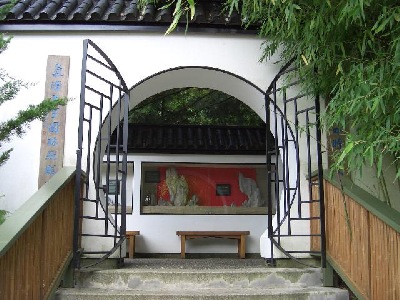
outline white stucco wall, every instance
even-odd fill
[[[384,195],[384,189],[386,189],[391,207],[396,210],[400,212],[400,199],[399,195],[400,191],[400,185],[398,181],[393,179],[396,178],[396,168],[393,163],[393,159],[389,157],[384,157],[383,161],[382,174],[380,179],[377,178],[376,173],[376,169],[371,167],[368,165],[364,165],[362,172],[354,172],[350,175],[354,183],[377,198],[382,201],[387,202],[388,200]]]
[[[166,69],[181,66],[204,66],[222,69],[243,77],[264,90],[278,70],[278,66],[271,63],[259,63],[258,59],[261,55],[261,42],[257,37],[244,35],[216,35],[194,34],[189,35],[177,34],[166,36],[160,33],[96,33],[90,34],[64,33],[60,34],[39,32],[27,34],[13,33],[14,37],[10,44],[9,49],[0,55],[0,65],[13,76],[35,84],[19,94],[16,100],[2,105],[0,113],[0,120],[4,120],[29,104],[37,104],[44,98],[44,90],[47,55],[61,55],[70,56],[69,90],[68,95],[72,100],[67,107],[67,118],[65,143],[64,166],[76,165],[77,131],[82,51],[82,41],[87,38],[91,39],[105,51],[119,69],[129,87],[149,76]],[[27,134],[21,139],[14,139],[9,145],[5,144],[3,148],[13,147],[14,150],[9,161],[1,168],[0,177],[0,191],[4,196],[0,203],[0,207],[12,212],[16,209],[37,190],[37,181],[39,165],[41,122],[37,121],[31,124]]]
[[[65,139],[64,166],[74,166],[76,162],[77,134],[82,52],[82,41],[87,38],[91,39],[106,52],[122,74],[129,87],[135,86],[144,79],[156,73],[172,68],[184,66],[198,66],[223,70],[247,80],[248,84],[237,84],[231,75],[225,78],[221,72],[215,77],[211,76],[213,71],[193,73],[197,76],[192,78],[182,71],[170,76],[157,76],[138,85],[131,93],[131,104],[135,105],[149,96],[166,89],[185,86],[185,84],[218,89],[235,96],[250,106],[265,120],[264,98],[261,91],[266,89],[280,68],[274,57],[268,62],[260,63],[262,41],[255,36],[243,35],[173,34],[167,37],[160,33],[96,33],[84,34],[63,32],[62,34],[42,32],[26,34],[15,33],[8,50],[0,55],[0,65],[16,77],[36,84],[20,94],[16,100],[3,105],[0,111],[0,121],[5,120],[29,104],[39,103],[44,98],[44,90],[47,55],[62,55],[70,57],[70,65],[68,95],[72,100],[68,103]],[[248,252],[259,252],[260,237],[267,227],[267,216],[141,216],[135,215],[139,211],[134,209],[134,214],[127,219],[127,230],[140,230],[143,236],[138,239],[138,252],[179,252],[179,244],[175,234],[175,230],[188,230],[196,228],[226,230],[251,230],[252,234],[249,239]],[[0,169],[0,192],[5,195],[0,201],[0,207],[13,212],[37,190],[37,181],[39,169],[41,122],[37,121],[32,124],[26,135],[21,139],[15,139],[3,148],[13,147],[14,150],[9,161]],[[221,241],[221,245],[209,245],[203,249],[195,249],[199,252],[235,252],[235,246]],[[302,170],[301,175],[304,180],[306,170]],[[163,226],[151,226],[155,221]],[[304,187],[305,198],[308,194],[307,187]],[[191,156],[191,159],[200,160],[203,158]],[[306,226],[298,228],[305,231],[309,230]],[[145,158],[136,157],[134,161],[140,161]],[[157,240],[154,236],[162,236],[163,240]],[[307,160],[301,155],[302,165]],[[192,251],[189,244],[188,252]],[[185,222],[185,228],[180,227]],[[141,169],[135,165],[137,171]]]

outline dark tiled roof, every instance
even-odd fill
[[[137,0],[20,0],[16,4],[6,16],[5,20],[0,23],[25,24],[102,24],[161,25],[166,26],[170,24],[172,20],[172,7],[165,8],[157,7],[153,4],[148,5],[139,11]],[[230,17],[225,13],[221,13],[222,9],[223,1],[219,0],[200,0],[196,2],[196,13],[194,19],[191,23],[194,26],[203,26],[216,27],[220,26],[230,28],[240,28],[241,24],[240,16],[234,12]],[[7,0],[0,0],[0,6],[10,2]],[[186,15],[181,21],[186,25]]]
[[[266,153],[266,131],[265,126],[259,127],[218,126],[184,125],[151,125],[129,124],[128,148],[130,153],[169,153],[180,154],[187,153],[210,154],[231,154],[262,155]],[[274,139],[270,131],[268,137],[271,145],[274,145]],[[115,143],[115,134],[113,140],[111,144]]]

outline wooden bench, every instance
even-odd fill
[[[245,258],[246,248],[246,236],[251,233],[248,231],[177,231],[176,233],[181,239],[181,258],[185,258],[186,252],[186,239],[210,238],[209,237],[215,238],[219,238],[234,239],[238,240],[238,253],[240,258]]]
[[[133,258],[135,254],[135,237],[138,235],[140,235],[140,231],[126,231],[126,239],[128,240],[129,246],[129,258]]]

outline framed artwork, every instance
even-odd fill
[[[216,184],[216,195],[219,196],[230,196],[231,194],[231,185],[229,184]]]
[[[145,183],[159,183],[160,181],[160,172],[158,171],[145,171]]]
[[[119,195],[119,181],[115,180],[109,180],[109,184],[107,190],[108,190],[108,194],[111,195]]]

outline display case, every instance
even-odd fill
[[[142,163],[141,190],[141,214],[183,214],[196,215],[229,214],[236,215],[267,214],[267,194],[268,196],[266,165],[262,164],[210,164],[188,163],[152,163]]]

